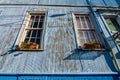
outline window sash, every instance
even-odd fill
[[[41,45],[42,39],[42,37],[44,28],[43,27],[45,18],[45,14],[41,13],[36,13],[32,14],[30,13],[28,17],[26,25],[23,32],[22,38],[19,45],[20,47],[23,42],[24,42],[28,43],[29,41],[29,43],[39,45],[39,48],[37,49],[41,49],[42,47],[42,43]],[[30,49],[24,48],[26,49],[20,48],[23,50],[38,50],[36,49]]]
[[[101,42],[100,42],[97,34],[96,33],[95,29],[91,20],[88,14],[83,15],[85,14],[75,14],[75,18],[76,22],[75,21],[76,25],[75,28],[76,26],[75,30],[76,29],[78,44],[79,46],[84,47],[84,44],[88,43],[92,43],[94,41],[96,43],[101,44]],[[99,48],[101,48],[100,46]]]

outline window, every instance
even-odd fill
[[[75,31],[76,31],[78,46],[79,44],[80,48],[85,49],[98,49],[102,48],[102,45],[100,41],[99,40],[98,36],[92,23],[90,18],[89,14],[75,14],[75,20],[74,18],[75,24]]]
[[[118,19],[118,17],[114,15],[115,16],[104,16],[106,22],[113,36],[113,37],[120,47],[120,25]],[[115,39],[116,34],[117,36]]]
[[[19,46],[21,50],[40,50],[42,47],[42,36],[44,28],[43,25],[44,27],[45,13],[30,13],[28,16],[28,18],[25,26],[24,29],[21,40],[20,41]]]

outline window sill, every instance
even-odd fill
[[[104,51],[108,49],[102,49],[104,48],[98,49],[90,49],[78,48],[80,52],[81,51]]]
[[[16,51],[44,51],[44,49],[30,49],[32,50],[28,49],[22,49],[18,50],[13,50]]]

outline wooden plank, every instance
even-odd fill
[[[110,72],[114,71],[111,68],[111,67],[106,60],[106,58],[104,55],[100,55],[100,53],[96,52],[78,52],[76,48],[76,44],[74,30],[73,31],[74,24],[73,26],[72,19],[73,17],[70,12],[71,11],[80,13],[82,10],[84,13],[84,9],[77,7],[52,7],[34,6],[30,7],[20,6],[16,7],[16,6],[13,7],[9,6],[5,6],[4,5],[3,10],[1,15],[2,19],[0,18],[1,23],[0,24],[6,24],[1,26],[0,27],[0,40],[1,44],[0,49],[0,54],[7,51],[12,44],[13,44],[19,30],[22,25],[21,25],[24,20],[23,19],[24,16],[27,11],[48,11],[47,20],[45,28],[44,41],[43,46],[44,44],[44,51],[33,51],[35,52],[27,51],[17,51],[10,54],[4,56],[0,56],[0,72],[5,72],[24,73],[61,73],[72,73],[91,72]],[[15,21],[22,21],[18,24],[13,24],[9,25],[9,23],[13,23]],[[63,14],[65,15],[50,17],[57,14],[58,15]],[[89,59],[92,57],[95,57],[93,56],[98,56],[93,59]],[[88,13],[90,11],[86,8],[85,8]],[[23,28],[25,24],[24,22],[23,26]],[[111,57],[107,58],[110,59],[111,59]],[[47,24],[52,23],[49,25]],[[71,22],[71,23],[69,22],[70,20]]]
[[[13,1],[7,0],[0,0],[0,4],[42,4],[55,5],[87,5],[86,0],[73,0],[75,1],[71,0],[57,0],[59,1],[54,0],[50,1],[51,0],[30,0],[32,1],[26,0],[19,0],[21,1],[15,0],[11,0]],[[95,5],[99,6],[97,5],[102,6],[119,6],[120,4],[120,2],[117,0],[109,0],[111,1],[107,0],[91,0],[91,1],[93,5]]]

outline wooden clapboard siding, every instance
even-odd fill
[[[119,6],[119,4],[117,0],[109,0],[111,1],[107,0],[92,0],[92,4],[98,6],[96,5],[107,6]]]
[[[71,0],[56,0],[58,1],[55,0],[51,0],[53,1],[49,0],[30,0],[32,1],[26,0],[19,0],[21,1],[15,0],[10,1],[12,0],[0,0],[0,4],[39,4],[52,5],[87,5],[87,4],[86,0],[73,0],[75,1]],[[119,6],[120,4],[119,0],[91,0],[92,4],[96,6]]]
[[[24,73],[72,73],[91,72],[114,72],[115,70],[111,57],[108,56],[111,54],[107,53],[101,55],[101,53],[95,52],[85,52],[77,51],[75,34],[74,29],[74,27],[72,21],[72,15],[70,12],[70,11],[75,12],[89,12],[88,8],[72,7],[60,7],[34,6],[1,6],[2,11],[0,15],[0,54],[4,54],[13,44],[15,40],[18,35],[17,34],[22,26],[24,27],[25,23],[22,23],[25,21],[24,17],[26,17],[26,12],[29,11],[47,11],[48,13],[46,18],[47,18],[46,24],[45,26],[44,41],[43,46],[44,44],[44,51],[17,51],[10,54],[4,55],[5,56],[0,56],[0,72],[5,72]],[[62,14],[64,15],[62,16],[56,16],[58,17],[52,16],[57,14],[57,15]],[[68,23],[68,18],[70,22],[71,21],[69,25]]]

